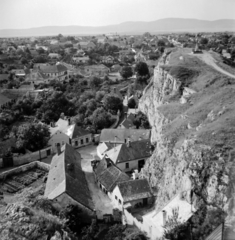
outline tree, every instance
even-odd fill
[[[93,240],[95,239],[95,235],[98,233],[99,229],[99,227],[97,223],[97,220],[93,219],[91,225],[89,227],[85,227],[82,231],[82,240]]]
[[[104,107],[108,110],[110,110],[116,112],[119,110],[122,110],[123,105],[122,101],[117,95],[113,94],[108,94],[104,97],[103,101],[104,103]]]
[[[99,88],[102,82],[103,81],[99,78],[97,77],[93,77],[90,79],[90,83],[89,84],[92,89],[95,90]]]
[[[105,95],[105,91],[100,91],[96,92],[96,98],[95,96],[96,100],[96,101],[100,102],[103,98]]]
[[[129,66],[123,66],[120,71],[120,75],[125,79],[126,79],[132,76],[133,74],[132,68]]]
[[[82,211],[79,209],[77,205],[74,205],[70,204],[60,212],[60,218],[66,219],[65,224],[64,224],[66,228],[69,228],[74,234],[78,235],[80,234],[82,230],[82,226],[81,215]]]
[[[42,124],[34,123],[29,123],[31,124],[26,124],[22,125],[18,128],[17,135],[17,139],[16,144],[17,148],[25,148],[30,150],[31,151],[36,151],[41,149],[46,146],[50,136],[50,132],[48,126]]]
[[[136,65],[135,70],[137,74],[136,79],[137,83],[139,83],[143,86],[145,83],[147,86],[147,81],[150,77],[150,75],[148,67],[146,63],[144,62],[138,62]]]
[[[106,235],[104,240],[114,240],[112,239],[119,240],[123,240],[125,236],[124,233],[123,233],[126,227],[120,224],[116,224],[112,226],[109,229],[108,233]]]
[[[200,41],[200,43],[204,45],[208,44],[208,42],[209,42],[207,38],[202,38]]]
[[[133,98],[131,98],[128,102],[128,107],[131,108],[135,108],[137,104],[136,103],[135,99]]]
[[[90,119],[92,123],[92,124],[96,131],[98,130],[102,130],[103,128],[107,128],[111,126],[113,122],[110,114],[106,112],[103,108],[97,108],[94,112]]]
[[[159,40],[157,43],[157,46],[160,47],[165,47],[165,42],[163,40]]]
[[[141,112],[139,111],[135,117],[133,121],[133,123],[136,127],[138,130],[140,126],[141,127],[145,129],[149,129],[150,127],[149,121],[148,120],[146,116],[147,115],[145,115]]]

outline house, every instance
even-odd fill
[[[48,51],[50,49],[46,46],[36,44],[35,47],[36,50],[43,49],[44,51]]]
[[[50,80],[57,79],[61,81],[64,81],[67,77],[67,68],[63,65],[59,63],[55,64],[57,65],[52,65],[40,66],[40,69],[43,74]]]
[[[132,215],[131,210],[128,210],[129,206],[124,205],[123,208],[124,219],[123,224],[136,225],[141,232],[146,232],[147,236],[152,240],[159,239],[163,239],[165,229],[164,227],[168,219],[172,217],[174,212],[178,211],[178,217],[179,221],[183,223],[189,221],[196,211],[190,199],[189,200],[182,194],[178,194],[170,201],[159,211],[155,207],[148,210],[141,214],[141,220],[138,220]],[[139,214],[137,210],[135,214]]]
[[[105,152],[111,149],[115,146],[115,144],[107,142],[104,142],[100,144],[97,146],[97,156],[101,159],[105,156]]]
[[[128,139],[132,142],[134,141],[143,140],[149,140],[151,135],[151,130],[147,129],[103,129],[101,132],[100,139],[100,143],[105,142],[115,143],[119,143],[121,144],[126,143]]]
[[[16,77],[25,77],[26,73],[25,75],[25,70],[23,69],[14,69],[10,71],[15,74]]]
[[[114,57],[110,56],[103,56],[101,60],[103,64],[104,63],[109,64],[113,64],[114,62]]]
[[[120,144],[116,145],[111,149],[109,150],[104,153],[107,157],[113,161],[113,163],[117,165],[123,172],[130,173],[137,168],[139,172],[144,165],[146,160],[146,159],[150,157],[152,154],[152,149],[151,145],[150,140],[144,140],[131,142],[129,139],[126,144]]]
[[[73,56],[72,59],[73,62],[78,63],[87,63],[89,60],[89,56]]]
[[[135,180],[130,180],[124,181],[117,183],[117,184],[112,193],[112,199],[116,206],[121,210],[123,209],[123,206],[133,208],[137,206],[146,206],[153,202],[153,198],[153,194],[152,194],[150,186],[147,180],[148,179],[137,179]]]
[[[133,122],[135,118],[135,114],[131,113],[120,123],[119,128],[132,129],[136,128],[136,127]]]
[[[86,222],[90,221],[92,217],[95,217],[94,207],[87,183],[86,178],[81,166],[81,157],[79,153],[71,146],[69,144],[65,144],[61,149],[58,145],[57,153],[52,159],[50,169],[47,180],[46,185],[44,196],[49,199],[53,201],[54,206],[60,209],[70,204],[77,205],[82,211],[81,215],[81,219]]]
[[[90,50],[95,48],[97,46],[92,42],[79,42],[80,48],[84,50]]]
[[[117,167],[111,160],[107,158],[103,158],[101,161],[97,161],[95,165],[93,166],[93,170],[95,177],[95,179],[98,185],[103,192],[108,195],[111,200],[112,198],[112,192],[113,190],[119,182],[121,182],[129,180],[130,178]]]
[[[46,76],[45,75],[40,69],[41,68],[34,68],[36,69],[31,69],[29,74],[26,75],[26,79],[25,80],[36,84],[40,83],[45,82],[47,83],[48,81],[48,77]]]
[[[142,50],[138,52],[137,52],[135,56],[134,55],[135,62],[146,62],[146,60],[147,60],[145,55],[144,55]]]
[[[51,136],[49,140],[49,143],[52,147],[52,152],[55,152],[59,143],[60,147],[66,143],[70,144],[75,148],[76,148],[88,145],[92,143],[92,134],[86,130],[83,129],[75,124],[71,124],[70,119],[64,119],[60,118],[55,124],[53,123],[52,122],[50,128]]]
[[[84,70],[86,74],[94,75],[100,77],[104,77],[104,76],[109,74],[110,71],[108,67],[107,67],[102,64],[98,65],[94,65],[84,66]]]
[[[57,53],[50,53],[48,56],[49,58],[54,59],[60,59],[61,57],[61,55]]]

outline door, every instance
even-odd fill
[[[47,149],[46,152],[47,156],[51,155],[51,149]]]
[[[147,198],[144,198],[143,201],[143,206],[146,206],[148,203]]]
[[[142,169],[145,163],[145,162],[144,158],[143,160],[139,160],[138,163],[138,169],[140,172],[140,169]]]

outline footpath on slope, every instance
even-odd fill
[[[195,54],[195,56],[196,56],[203,61],[208,65],[212,66],[215,69],[223,74],[235,79],[235,75],[232,74],[226,71],[220,67],[216,64],[216,60],[211,56],[209,52],[205,52],[204,50],[203,54]]]

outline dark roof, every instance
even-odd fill
[[[141,138],[142,139],[150,139],[151,131],[152,130],[140,129],[103,129],[101,132],[100,138],[100,142],[110,142],[125,143],[129,137],[131,142],[136,141],[137,141]],[[115,139],[116,136],[116,141]]]
[[[60,64],[56,64],[58,65],[41,66],[40,69],[41,69],[43,73],[57,73],[65,71],[67,71],[67,69],[64,65]]]
[[[8,80],[8,77],[11,75],[7,74],[0,74],[0,81],[4,80]]]
[[[125,182],[121,182],[117,184],[119,188],[121,194],[123,198],[124,202],[132,201],[145,198],[148,198],[152,196],[151,190],[148,182],[147,179],[139,179],[135,180],[130,180]]]
[[[93,205],[87,183],[84,172],[81,167],[81,156],[71,145],[65,144],[61,149],[61,155],[56,154],[52,160],[45,191],[44,195],[50,199],[54,199],[62,194],[66,192],[69,196],[79,203],[83,205],[92,210],[93,210]]]
[[[125,118],[121,124],[122,125],[127,129],[132,128],[136,127],[135,126],[133,123],[135,116],[132,112],[130,115],[129,113],[129,115],[126,119]]]
[[[130,142],[128,147],[127,144],[121,144],[113,148],[105,153],[115,164],[123,162],[130,161],[137,159],[146,158],[151,156],[151,145],[150,140],[143,140],[141,141]]]
[[[75,124],[71,138],[73,139],[79,137],[84,136],[90,134],[90,132],[84,129],[79,126],[76,125],[78,124]]]
[[[98,166],[94,169],[97,179],[109,192],[113,190],[117,184],[118,183],[123,181],[127,181],[129,179],[128,175],[127,175],[120,170],[116,165],[114,165],[110,159],[103,158],[98,164]],[[107,160],[108,162],[110,164],[107,164]]]

